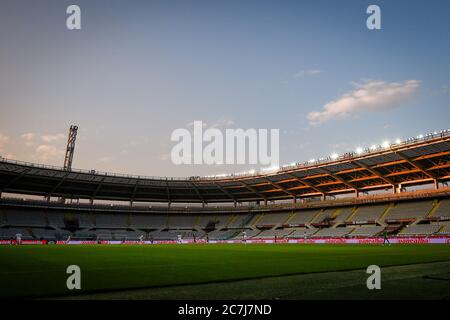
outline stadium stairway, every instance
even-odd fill
[[[293,210],[289,215],[287,219],[284,223],[285,224],[289,224],[289,223],[293,218],[293,216],[294,218],[296,214]]]
[[[233,214],[231,218],[228,222],[225,227],[228,228],[228,226],[233,224],[233,222],[237,219],[237,215],[235,214]]]
[[[314,228],[311,225],[311,223],[315,222],[316,219],[323,213],[324,209],[322,209],[318,211],[313,217],[310,221],[305,224],[308,228]]]
[[[432,217],[439,208],[441,204],[441,201],[436,199],[434,202],[432,209],[430,211],[425,217],[426,218]]]
[[[332,224],[331,228],[336,228],[337,226],[342,224],[342,222],[338,223],[334,223],[334,220],[341,214],[342,210],[343,209],[339,208],[335,210],[332,215],[333,222],[333,226]]]
[[[352,221],[354,216],[356,215],[359,209],[359,207],[355,207],[354,206],[353,211],[349,217],[346,217],[348,218],[344,220],[346,221]]]
[[[385,219],[391,209],[395,207],[397,205],[394,203],[390,203],[392,204],[389,204],[378,220],[377,219],[376,223],[381,225],[385,227],[386,227]]]
[[[429,216],[430,218],[439,207],[440,203],[441,202],[437,199],[433,201],[433,205],[429,212],[423,217],[416,219],[412,224],[411,222],[410,226],[418,225],[417,224],[423,221],[426,221]]]
[[[251,225],[252,228],[254,228],[257,224],[263,217],[265,214],[263,214],[265,213],[261,214],[255,219]]]

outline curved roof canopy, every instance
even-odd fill
[[[217,177],[213,179],[197,177],[185,178],[149,178],[74,170],[68,171],[60,168],[0,159],[0,192],[58,197],[153,202],[211,203],[228,202],[265,201],[301,198],[361,192],[390,188],[401,185],[416,185],[449,181],[450,177],[450,135],[442,135],[405,144],[393,145],[386,149],[371,152],[360,156],[349,154],[333,161],[282,169],[275,173],[246,176]]]

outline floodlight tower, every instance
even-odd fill
[[[69,131],[68,139],[64,163],[64,170],[69,171],[71,170],[72,166],[73,157],[75,148],[76,137],[77,135],[78,126],[74,125],[71,125]]]

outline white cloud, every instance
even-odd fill
[[[396,107],[401,103],[408,99],[416,91],[420,84],[419,80],[409,80],[402,82],[393,82],[389,83],[382,81],[367,81],[362,84],[355,84],[355,89],[324,105],[323,111],[314,111],[309,113],[307,117],[311,125],[315,125],[337,118],[344,118],[352,114],[364,111],[373,111],[390,109]]]
[[[220,128],[228,126],[231,126],[235,124],[236,123],[232,120],[226,119],[222,119],[217,121],[210,126],[210,128]]]
[[[33,133],[29,132],[31,133],[25,133],[21,135],[20,134],[20,138],[24,140],[29,141],[33,140],[36,135],[37,134]]]
[[[299,78],[304,76],[308,76],[317,75],[321,73],[321,70],[315,69],[311,69],[313,70],[302,70],[293,75],[294,78]]]
[[[62,159],[64,152],[63,150],[51,145],[47,145],[43,144],[45,145],[40,145],[36,148],[35,153],[36,151],[36,157],[41,161],[45,162],[49,160],[53,160],[51,161]]]
[[[43,141],[48,142],[56,141],[57,140],[64,139],[65,137],[66,136],[62,133],[58,133],[60,134],[52,135],[41,135],[40,137]]]

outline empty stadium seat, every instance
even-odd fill
[[[21,234],[23,240],[30,240],[34,238],[32,236],[26,228],[0,228],[0,239],[7,240],[12,239],[10,238],[15,238],[16,234]]]
[[[270,229],[269,230],[265,230],[260,233],[253,238],[266,239],[271,239],[276,237],[279,238],[283,238],[289,235],[293,230],[291,229],[280,229],[276,230]]]
[[[319,210],[304,210],[300,211],[297,211],[294,216],[294,217],[287,221],[287,224],[294,225],[300,225],[310,223],[314,216],[318,214]]]
[[[224,231],[214,230],[204,235],[203,238],[206,239],[206,235],[207,235],[210,240],[227,240],[234,236],[237,232],[236,230],[226,230]]]
[[[127,225],[127,215],[118,213],[116,214],[105,214],[101,213],[103,214],[96,214],[95,217],[95,222],[96,227],[103,228],[115,228],[126,227]]]
[[[333,221],[336,224],[340,223],[345,222],[348,218],[353,212],[354,208],[352,207],[348,207],[350,208],[344,208],[336,210]]]
[[[197,220],[197,216],[185,214],[186,215],[180,215],[176,214],[178,215],[169,215],[168,224],[167,226],[174,229],[179,228],[191,228],[195,225]]]
[[[403,229],[399,234],[400,235],[422,235],[424,236],[431,235],[437,232],[441,227],[440,225],[434,224],[423,224],[421,225],[417,224],[419,225],[408,226]]]
[[[47,224],[45,217],[45,213],[39,210],[35,210],[35,211],[27,209],[23,210],[21,209],[9,208],[6,213],[7,224],[13,226],[40,226],[45,227]]]
[[[450,235],[450,225],[446,225],[448,226],[443,226],[441,230],[437,233],[440,235]]]
[[[316,228],[307,228],[301,227],[303,228],[291,228],[294,230],[286,236],[289,238],[305,238],[309,237],[318,231],[318,229]]]
[[[384,227],[382,226],[362,226],[354,229],[354,231],[350,233],[350,236],[355,237],[370,237],[374,236],[378,234],[384,230]]]
[[[332,218],[336,209],[332,208],[330,209],[325,209],[320,211],[314,218],[312,222],[313,223],[321,223]]]
[[[240,228],[248,226],[250,222],[254,216],[251,214],[236,214],[232,219],[228,225],[228,228]]]
[[[289,216],[289,213],[266,213],[255,223],[258,225],[275,225],[280,224],[285,222]]]
[[[354,230],[353,228],[343,227],[341,228],[325,228],[320,230],[311,237],[313,237],[317,238],[324,237],[343,237],[348,234]]]
[[[375,221],[379,219],[386,209],[388,205],[364,205],[357,208],[355,213],[351,219],[351,221]]]
[[[450,217],[450,199],[444,199],[442,200],[441,200],[438,207],[434,213],[433,212],[433,216],[438,217]]]
[[[404,202],[398,203],[395,207],[391,208],[387,215],[386,220],[412,219],[424,217],[429,213],[433,205],[433,201],[417,201],[413,202]]]
[[[157,229],[165,228],[166,226],[167,219],[167,215],[155,214],[131,214],[130,217],[130,227],[133,228]]]

